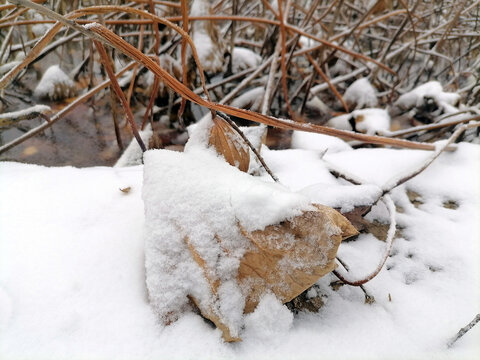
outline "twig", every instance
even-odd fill
[[[111,86],[115,92],[118,98],[122,104],[125,111],[126,117],[129,123],[133,134],[143,152],[145,152],[147,149],[142,139],[139,134],[130,106],[129,106],[124,94],[119,86],[118,81],[112,67],[108,56],[101,42],[94,40],[95,46],[96,46],[102,60],[102,63],[109,77],[111,82]]]
[[[372,273],[367,276],[357,280],[353,280],[345,278],[345,276],[341,274],[336,270],[332,272],[343,282],[349,285],[354,286],[359,286],[364,284],[376,277],[383,267],[389,255],[391,250],[396,229],[395,206],[392,200],[388,194],[383,196],[384,202],[388,209],[390,214],[390,225],[387,236],[386,243],[386,247],[382,258],[376,268]]]
[[[480,320],[480,314],[477,314],[473,320],[467,325],[459,330],[455,337],[450,340],[447,345],[449,348],[453,346],[456,341],[458,340],[476,325]]]
[[[219,116],[228,122],[237,133],[241,136],[244,141],[249,147],[255,155],[262,165],[267,172],[275,182],[279,182],[279,180],[268,167],[263,158],[257,150],[251,143],[249,140],[241,130],[235,123],[235,122],[230,119],[230,117],[225,114],[221,112],[217,112],[218,117]]]
[[[480,120],[480,115],[475,116],[448,122],[438,123],[426,125],[423,125],[393,132],[384,134],[385,136],[394,137],[402,136],[422,131],[437,129],[456,125],[472,121],[476,121]]]
[[[371,304],[375,302],[375,298],[374,296],[369,294],[363,285],[359,285],[359,287],[362,291],[364,293],[365,299],[365,303],[370,304]],[[348,273],[349,269],[349,268],[347,264],[337,256],[336,259],[343,267]]]
[[[15,124],[20,121],[25,120],[29,120],[41,117],[48,121],[50,121],[49,117],[44,113],[51,111],[50,106],[40,105],[36,105],[22,110],[6,113],[0,114],[0,128],[10,126]]]

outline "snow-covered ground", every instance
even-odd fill
[[[360,288],[344,286],[335,291],[329,285],[336,277],[330,274],[320,279],[316,287],[327,303],[316,313],[300,313],[294,316],[273,297],[265,297],[255,312],[246,317],[242,343],[224,344],[220,332],[196,314],[187,313],[176,322],[166,327],[160,324],[149,305],[146,294],[143,238],[144,212],[142,198],[143,167],[139,166],[120,168],[53,168],[4,162],[0,166],[0,359],[348,359],[474,359],[480,356],[480,326],[476,326],[449,349],[447,342],[480,311],[480,212],[480,149],[478,145],[460,144],[456,152],[443,154],[426,171],[393,191],[392,196],[398,209],[396,220],[402,236],[395,240],[392,254],[381,273],[364,287],[377,301],[366,305]],[[305,138],[296,134],[293,139],[296,149],[264,152],[265,160],[283,184],[296,192],[308,187],[304,194],[333,206],[338,199],[328,195],[341,185],[355,198],[368,200],[366,190],[381,186],[395,176],[421,164],[431,153],[423,151],[382,149],[355,150],[331,140],[332,149],[321,158],[322,148],[317,144],[326,138],[309,134]],[[348,276],[358,278],[374,270],[386,244],[365,233],[355,241],[341,243],[338,255],[351,267]],[[327,163],[356,176],[372,186],[357,188],[333,177],[327,170]],[[368,217],[381,221],[387,219],[385,209],[379,204]],[[414,205],[405,194],[407,189],[420,195]]]

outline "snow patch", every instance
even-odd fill
[[[355,109],[369,108],[373,108],[377,106],[378,102],[375,89],[370,83],[367,78],[360,78],[352,83],[348,88],[345,93],[343,97],[349,106],[354,106]]]
[[[330,119],[327,123],[327,126],[343,130],[354,130],[371,135],[389,131],[390,127],[390,117],[387,111],[382,109],[373,108],[369,109],[364,109],[356,110],[348,114],[341,115]],[[354,122],[355,129],[351,126]]]
[[[76,92],[74,83],[65,73],[58,65],[52,65],[46,70],[37,86],[34,91],[34,96],[41,98],[47,98],[51,100],[61,100],[70,97],[74,96]]]
[[[344,141],[339,138],[327,135],[321,134],[312,133],[301,131],[294,131],[292,135],[291,146],[293,149],[297,149],[314,150],[321,152],[328,151],[329,153],[333,153],[352,150],[351,146]]]
[[[268,345],[277,342],[288,333],[293,324],[293,315],[286,306],[281,303],[273,294],[265,294],[260,301],[257,307],[253,313],[247,315],[245,321],[245,335],[246,341],[250,341],[263,342]]]
[[[232,72],[239,72],[249,68],[258,66],[261,62],[262,58],[257,54],[251,50],[247,48],[241,47],[236,47],[233,49]]]

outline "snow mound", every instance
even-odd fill
[[[360,78],[352,83],[348,88],[343,96],[349,107],[356,109],[369,108],[373,108],[377,106],[378,102],[375,89],[370,83],[367,78]]]
[[[330,119],[327,123],[327,126],[344,130],[353,130],[371,135],[389,131],[391,122],[389,114],[386,110],[374,108],[367,109],[356,110],[348,114],[341,115]]]
[[[65,73],[58,65],[52,65],[46,70],[37,86],[34,91],[34,96],[41,98],[46,98],[52,100],[60,100],[74,96],[76,93],[75,84]]]
[[[257,67],[261,62],[262,58],[257,54],[251,50],[247,48],[241,47],[236,47],[233,49],[232,72],[239,72],[251,67]]]
[[[254,231],[296,216],[310,208],[308,199],[277,184],[264,182],[248,175],[229,165],[212,150],[201,149],[194,146],[195,151],[187,150],[185,154],[163,150],[152,150],[145,153],[144,183],[143,194],[146,222],[146,274],[150,300],[156,312],[165,323],[176,320],[189,306],[188,296],[193,297],[199,309],[209,309],[230,329],[232,337],[238,337],[243,324],[244,295],[236,280],[240,260],[249,247],[249,243],[239,230]],[[216,299],[212,297],[212,284],[207,279],[220,284]],[[195,261],[195,257],[200,258],[208,272],[206,278],[201,266]]]
[[[456,151],[442,154],[428,169],[393,192],[392,197],[398,208],[396,219],[402,233],[394,242],[393,251],[384,268],[365,288],[376,300],[376,304],[364,305],[364,295],[358,287],[343,286],[335,292],[329,284],[337,278],[327,275],[315,287],[329,299],[318,313],[301,313],[295,316],[292,327],[289,316],[275,299],[266,297],[255,313],[245,317],[245,334],[243,342],[232,345],[222,342],[221,333],[195,314],[188,313],[169,327],[161,327],[147,300],[145,282],[144,205],[141,198],[143,166],[120,168],[45,167],[7,162],[0,162],[0,359],[234,359],[312,359],[322,357],[328,359],[436,359],[477,359],[480,351],[480,325],[476,325],[451,348],[447,348],[448,341],[479,312],[480,286],[479,250],[480,149],[478,145],[459,143]],[[425,151],[376,148],[347,151],[324,155],[328,161],[371,184],[382,186],[391,178],[417,164],[423,163],[432,153]],[[295,149],[265,152],[265,161],[284,184],[296,189],[320,183],[345,184],[325,171],[324,161],[313,151]],[[375,267],[385,244],[363,233],[356,241],[341,243],[339,257],[349,265],[352,276],[365,274]],[[406,189],[420,193],[423,203],[415,206],[407,197]],[[456,202],[458,209],[444,208],[444,202]],[[276,329],[274,342],[264,339]],[[128,186],[132,187],[128,195],[118,190]],[[202,173],[191,182],[202,182]],[[270,321],[277,316],[276,326]],[[205,221],[218,221],[209,217]]]
[[[421,85],[414,89],[400,96],[393,105],[399,111],[407,111],[416,108],[421,108],[429,99],[433,99],[443,112],[448,113],[455,112],[457,111],[455,107],[458,103],[461,97],[458,93],[445,92],[440,82],[436,81],[432,81]]]

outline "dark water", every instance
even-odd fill
[[[103,101],[97,104],[81,104],[65,117],[43,132],[0,155],[0,161],[14,161],[51,166],[60,166],[69,165],[78,167],[95,166],[112,166],[121,154],[116,140],[110,106]],[[10,128],[0,132],[0,144],[4,144],[20,136],[29,129],[41,124],[44,120],[38,119],[20,121],[18,127]],[[121,131],[123,142],[126,146],[130,142],[131,136],[127,127],[122,127]],[[120,122],[123,126],[123,116],[120,116]],[[54,108],[54,104],[47,104]]]

